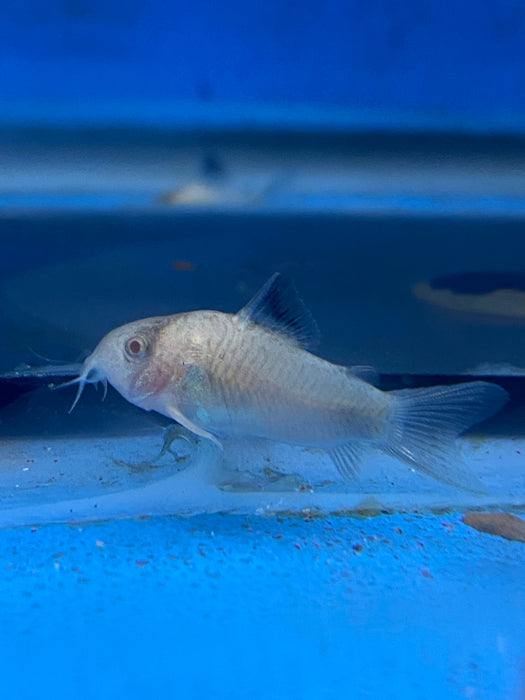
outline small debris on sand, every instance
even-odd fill
[[[463,517],[463,522],[467,525],[476,529],[481,532],[502,537],[508,540],[517,541],[525,543],[525,520],[509,513],[501,512],[478,512],[472,511],[466,513]]]

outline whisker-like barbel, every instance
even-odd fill
[[[68,412],[70,414],[76,406],[82,394],[86,384],[95,384],[95,389],[99,381],[103,384],[103,393],[102,400],[105,400],[107,393],[107,380],[104,376],[100,376],[98,372],[84,363],[78,376],[69,381],[50,387],[53,390],[65,388],[78,384],[78,389],[73,403]]]

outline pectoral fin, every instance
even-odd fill
[[[169,407],[166,412],[171,418],[193,433],[210,440],[222,449],[222,445],[216,437],[207,431],[198,426],[186,417],[175,407]]]

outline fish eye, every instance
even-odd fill
[[[134,336],[126,341],[125,345],[125,349],[126,353],[130,358],[135,359],[141,359],[145,357],[148,353],[148,344],[145,338],[141,336]]]

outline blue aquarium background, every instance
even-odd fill
[[[297,700],[364,698],[517,700],[525,698],[525,436],[523,428],[525,385],[525,6],[515,1],[403,2],[177,2],[101,0],[21,1],[0,7],[0,667],[5,698],[283,698]],[[236,313],[276,270],[291,279],[321,328],[320,356],[341,365],[373,365],[382,390],[413,388],[478,379],[499,383],[511,398],[502,412],[457,440],[457,455],[483,483],[483,494],[452,488],[372,449],[354,482],[344,482],[325,453],[301,447],[253,441],[223,453],[209,442],[172,429],[172,421],[129,404],[111,387],[106,398],[89,386],[72,413],[75,388],[53,389],[77,373],[81,363],[106,332],[135,319],[207,308]]]
[[[200,0],[194,3],[85,0],[67,0],[51,3],[26,0],[6,4],[1,14],[1,114],[5,120],[54,121],[105,119],[118,123],[182,122],[191,128],[197,120],[205,125],[227,122],[240,126],[269,122],[272,127],[329,125],[394,128],[522,131],[525,108],[523,93],[525,11],[520,2],[488,0],[481,5],[472,0],[450,3],[405,1],[394,6],[383,0],[373,3],[310,0],[304,3],[253,2],[243,4],[233,0],[217,3]],[[227,106],[227,117],[220,113]]]

